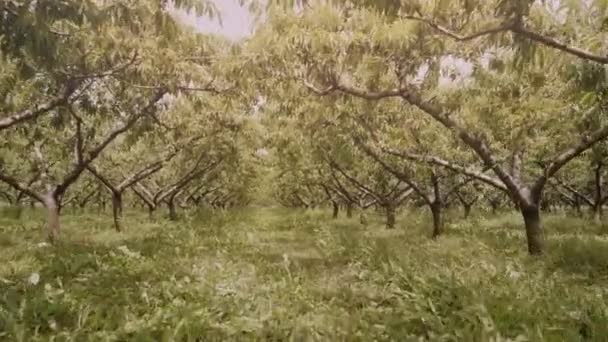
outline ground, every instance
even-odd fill
[[[548,243],[548,253],[540,258],[527,256],[520,217],[513,213],[478,215],[466,221],[451,213],[445,236],[431,241],[429,218],[418,212],[401,212],[396,230],[385,230],[381,216],[373,216],[365,228],[357,218],[332,220],[330,211],[294,211],[260,208],[210,214],[204,211],[186,215],[178,222],[169,222],[160,215],[152,223],[144,213],[127,212],[124,233],[113,232],[109,214],[94,212],[65,212],[61,242],[54,246],[44,243],[42,213],[26,211],[21,219],[12,218],[8,208],[0,220],[0,340],[22,341],[280,341],[608,341],[608,231],[585,220],[554,214],[545,218]]]

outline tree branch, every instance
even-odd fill
[[[584,202],[590,206],[594,206],[593,200],[592,200],[587,196],[583,194],[570,185],[564,182],[560,179],[556,177],[553,177],[553,178],[557,184],[565,189],[571,193],[575,196],[579,198]]]
[[[127,121],[110,132],[106,138],[88,153],[88,156],[82,160],[82,162],[76,165],[71,172],[64,177],[61,184],[56,187],[55,194],[58,195],[62,194],[71,184],[77,180],[80,175],[91,162],[95,160],[106,147],[120,135],[128,130],[143,116],[153,109],[156,104],[167,92],[165,89],[160,89],[149,102],[147,106],[142,110],[140,114],[134,115]]]
[[[503,183],[497,178],[484,174],[483,171],[477,170],[445,160],[435,156],[425,155],[420,155],[409,153],[400,152],[386,148],[382,148],[382,151],[389,154],[405,159],[424,162],[444,167],[450,170],[479,180],[502,191],[507,191],[507,189]]]
[[[330,166],[334,168],[344,176],[348,180],[354,185],[370,195],[376,199],[380,202],[384,201],[383,200],[382,196],[368,187],[361,183],[359,180],[345,172],[334,160],[329,157],[326,157],[328,162]]]
[[[538,191],[543,188],[549,178],[553,177],[563,166],[590,148],[598,142],[608,138],[608,125],[607,125],[587,135],[582,136],[580,142],[562,152],[552,159],[545,169],[542,176],[538,178],[533,187],[534,190]]]
[[[96,169],[92,164],[88,164],[87,166],[86,164],[86,169],[95,177],[101,181],[111,192],[116,193],[120,192],[111,182],[98,171]]]
[[[585,50],[575,47],[570,46],[567,44],[550,37],[542,35],[536,32],[534,32],[522,26],[514,26],[511,30],[515,33],[519,34],[529,39],[540,43],[546,46],[560,50],[583,59],[593,61],[602,64],[608,64],[608,57],[604,56],[597,55]]]
[[[14,113],[12,113],[5,117],[0,119],[0,131],[6,129],[24,121],[26,121],[37,117],[58,107],[68,103],[68,98],[65,94],[61,96],[56,98],[33,109],[29,109]]]
[[[31,189],[26,185],[21,183],[17,180],[1,172],[0,173],[0,180],[17,190],[27,194],[29,196],[37,200],[42,203],[44,203],[44,199],[42,195],[39,194]]]
[[[524,26],[508,22],[492,27],[464,36],[446,28],[428,19],[414,16],[407,16],[404,18],[422,22],[444,35],[460,42],[472,40],[488,35],[496,34],[508,31],[551,48],[559,50],[583,59],[593,61],[602,64],[608,64],[608,57],[598,55],[583,49],[571,46],[554,38],[546,36],[528,29]]]
[[[425,112],[438,122],[453,132],[468,146],[476,153],[488,168],[492,169],[510,192],[523,202],[527,202],[528,198],[522,193],[522,187],[513,178],[497,161],[493,153],[485,141],[480,137],[470,132],[464,127],[450,117],[449,113],[445,112],[440,107],[423,100],[420,96],[406,89],[394,90],[390,90],[379,92],[373,92],[344,85],[333,85],[334,88],[353,96],[371,100],[376,100],[391,97],[400,97],[407,102]]]
[[[400,180],[402,181],[412,188],[426,203],[430,205],[433,201],[426,192],[421,189],[409,176],[402,172],[398,171],[389,165],[376,153],[370,148],[358,139],[354,139],[357,144],[363,151],[365,153],[378,163],[385,169],[391,173]]]
[[[494,34],[511,30],[515,26],[511,23],[504,23],[500,25],[493,27],[488,28],[465,36],[459,34],[436,23],[430,20],[421,17],[413,16],[405,16],[404,19],[408,19],[417,21],[422,22],[426,24],[437,31],[458,41],[466,41],[473,40],[479,38],[483,36]]]

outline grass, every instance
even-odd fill
[[[151,223],[144,213],[130,212],[125,216],[125,233],[114,233],[108,214],[90,213],[66,213],[63,218],[62,240],[56,247],[42,243],[42,216],[26,208],[22,220],[8,214],[0,219],[0,340],[15,341],[435,341],[608,341],[608,239],[603,228],[580,219],[554,215],[545,218],[549,251],[542,259],[527,257],[519,215],[507,213],[494,217],[475,216],[465,221],[451,216],[446,234],[437,241],[430,240],[429,219],[420,213],[401,213],[396,230],[383,229],[382,217],[371,216],[368,227],[361,226],[356,218],[331,220],[329,212],[258,209],[213,213],[204,211],[187,214],[180,222],[169,222],[160,217]]]

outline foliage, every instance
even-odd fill
[[[407,0],[305,0],[267,1],[239,0],[262,20],[250,39],[236,43],[183,26],[177,14],[220,17],[212,0],[0,0],[0,339],[23,341],[51,340],[93,340],[190,341],[209,340],[602,341],[608,336],[606,290],[602,285],[608,280],[608,229],[602,217],[606,202],[608,83],[606,1]],[[45,225],[51,243],[41,242],[38,232]],[[530,254],[545,258],[530,258],[520,249],[525,240]]]

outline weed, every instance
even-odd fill
[[[19,341],[73,340],[102,341],[329,341],[604,341],[608,333],[607,281],[608,277],[608,244],[596,227],[579,218],[548,217],[545,224],[550,248],[544,260],[530,259],[525,252],[521,221],[516,213],[503,213],[496,217],[478,215],[464,222],[456,212],[447,216],[446,236],[430,241],[423,214],[405,211],[399,216],[399,229],[386,230],[381,215],[368,214],[370,224],[363,226],[353,219],[331,220],[331,213],[318,210],[302,211],[263,209],[215,212],[207,210],[185,213],[178,223],[157,218],[153,223],[143,213],[127,211],[124,218],[125,233],[114,232],[111,219],[98,213],[76,212],[64,214],[62,242],[54,246],[44,244],[39,213],[26,209],[21,219],[2,217],[0,230],[0,340]]]

